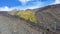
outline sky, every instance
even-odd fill
[[[56,4],[60,4],[60,0],[0,0],[0,11],[9,11],[15,9],[21,10],[32,9],[44,7],[50,5]]]

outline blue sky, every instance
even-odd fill
[[[15,9],[25,10],[26,9],[32,9],[44,7],[49,5],[56,4],[60,4],[60,0],[0,0],[0,11],[7,11]]]

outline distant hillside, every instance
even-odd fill
[[[8,13],[7,11],[0,11],[0,14],[5,15],[9,14]]]
[[[37,12],[49,9],[53,9],[57,8],[60,9],[60,4],[55,4],[57,5],[49,5],[41,8],[33,9],[37,11],[35,12]]]

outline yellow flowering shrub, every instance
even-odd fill
[[[26,20],[28,20],[30,16],[30,12],[28,11],[23,11],[16,14],[18,15],[18,16],[25,19]]]
[[[35,22],[36,24],[37,20],[34,12],[30,11],[20,11],[22,12],[18,12],[17,15],[20,17],[25,19],[26,20],[30,20],[31,22]]]
[[[31,22],[33,22],[37,23],[37,21],[35,17],[36,16],[32,16],[29,18]]]

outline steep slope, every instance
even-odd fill
[[[4,12],[0,11],[0,14],[2,14],[0,15],[0,22],[3,25],[0,27],[1,30],[0,31],[3,32],[2,34],[4,33],[4,34],[11,34],[12,33],[12,34],[40,34],[44,32],[49,34],[51,34],[51,32],[46,32],[45,30],[49,31],[52,30],[54,32],[56,31],[56,32],[60,32],[60,4],[57,4],[57,5],[50,5],[42,8],[33,9],[33,10],[31,9],[31,10],[29,9],[25,11],[35,11],[36,14],[36,16],[38,20],[38,23],[37,23],[36,25],[34,25],[32,23],[33,27],[31,28],[29,27],[30,25],[27,25],[28,22],[25,21],[20,19],[20,18],[16,18],[17,17],[11,16],[10,14],[12,14],[12,15],[16,15],[16,12],[17,10],[14,10],[12,12],[9,12],[8,13],[6,11],[3,11]],[[34,26],[36,26],[36,28],[39,27],[39,30],[41,31],[42,30],[42,32],[40,32],[34,29],[32,29]],[[52,34],[56,34],[56,33],[52,33]],[[29,24],[31,24],[31,22]],[[37,24],[38,26],[36,26]],[[5,33],[8,32],[8,33]],[[6,17],[6,16],[8,16]],[[42,28],[40,29],[40,28]],[[46,29],[44,30],[44,29]],[[2,28],[3,27],[3,28]]]
[[[57,5],[51,5],[41,8],[35,9],[37,10],[36,13],[37,18],[39,22],[40,23],[44,24],[45,27],[49,29],[53,29],[59,32],[60,32],[60,4],[55,4]]]
[[[29,9],[25,11],[35,11],[37,19],[38,19],[38,22],[36,26],[43,29],[48,30],[46,31],[50,31],[50,30],[54,32],[57,31],[55,32],[60,32],[60,24],[59,26],[60,22],[60,4],[56,4],[58,5],[51,5],[41,8],[39,8],[31,10]],[[14,10],[12,14],[15,12]],[[27,22],[26,21],[26,23],[27,23]],[[32,23],[32,25],[33,25],[33,24]],[[38,25],[39,26],[37,26],[37,25]]]
[[[30,25],[25,24],[27,23],[27,22],[23,20],[21,20],[18,18],[16,18],[10,15],[7,15],[8,13],[5,14],[5,12],[1,12],[0,15],[0,34],[40,34],[40,32],[36,30],[31,28]],[[41,31],[41,33],[42,33],[42,32]]]

